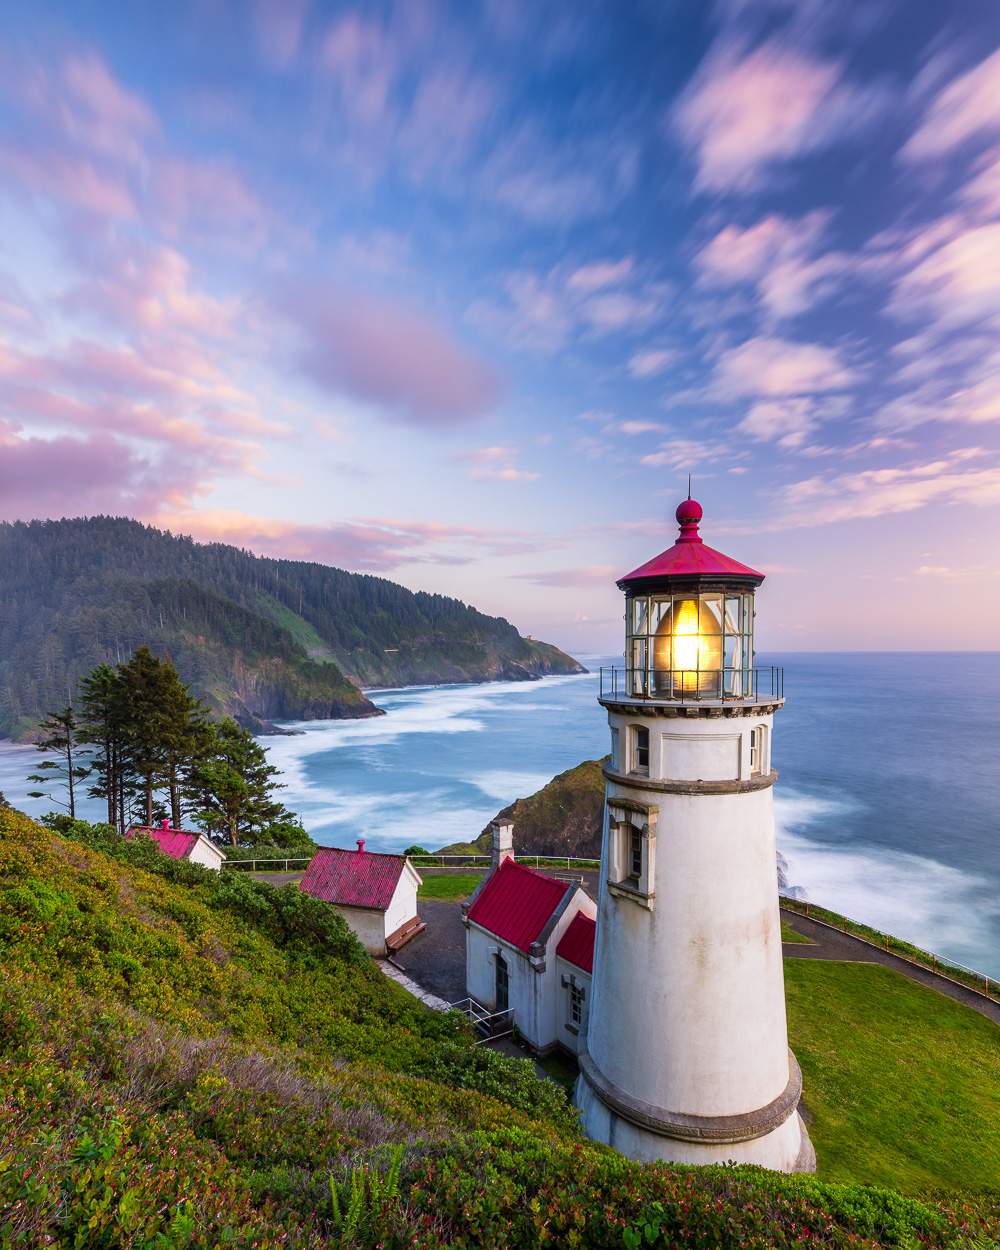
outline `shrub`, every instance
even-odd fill
[[[486,1094],[515,1109],[536,1118],[544,1118],[568,1130],[576,1128],[577,1115],[560,1086],[537,1075],[533,1063],[527,1059],[516,1059],[483,1046],[471,1048],[442,1043],[425,1059],[407,1069],[411,1074],[454,1087]]]

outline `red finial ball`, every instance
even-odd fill
[[[700,522],[703,516],[703,510],[700,504],[695,500],[688,498],[681,502],[677,509],[675,514],[677,522],[682,525]]]

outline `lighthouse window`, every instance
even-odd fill
[[[649,730],[645,728],[635,728],[634,733],[634,771],[642,770],[648,773],[649,763]]]
[[[641,832],[630,825],[629,848],[629,877],[638,881],[642,875],[642,837]]]
[[[753,649],[753,596],[749,594],[690,593],[684,594],[628,598],[626,615],[628,634],[626,649],[629,694],[634,698],[663,697],[681,700],[744,698],[752,683]]]
[[[750,740],[750,770],[752,774],[758,774],[762,771],[763,755],[763,735],[764,731],[762,726],[758,726],[751,731]]]

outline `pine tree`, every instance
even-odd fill
[[[68,807],[70,817],[75,820],[75,783],[87,777],[90,771],[89,765],[74,763],[74,752],[77,746],[77,724],[73,707],[69,705],[59,712],[50,712],[39,727],[49,735],[35,744],[38,751],[57,755],[56,760],[47,760],[39,765],[39,772],[28,776],[27,780],[50,784],[57,781],[67,788],[69,803],[58,805]],[[29,792],[29,798],[53,797],[40,791]]]
[[[274,792],[281,787],[271,779],[279,772],[268,763],[267,754],[247,730],[228,718],[209,727],[204,752],[193,761],[187,776],[186,795],[194,806],[194,817],[214,838],[232,845],[255,845],[271,825],[290,816],[274,797]]]
[[[147,646],[140,646],[128,663],[119,665],[122,706],[129,763],[140,781],[145,807],[144,817],[147,827],[153,824],[153,792],[169,780],[169,760],[172,725],[172,706],[176,701],[174,687],[180,683],[172,663],[155,657]]]
[[[108,806],[108,823],[124,832],[119,812],[125,808],[121,794],[125,746],[125,732],[121,682],[118,674],[110,664],[100,664],[79,681],[82,719],[78,730],[78,741],[96,747],[93,772],[97,779],[88,791],[88,798],[106,798]]]

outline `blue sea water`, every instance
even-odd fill
[[[774,794],[779,848],[788,861],[788,881],[811,899],[1000,978],[1000,653],[757,655],[758,663],[784,664],[786,707],[776,715],[772,759],[780,774]],[[500,807],[543,786],[555,773],[608,752],[607,720],[596,702],[598,657],[582,657],[592,673],[520,683],[412,688],[370,692],[387,716],[368,720],[294,723],[301,736],[262,739],[287,786],[284,798],[320,844],[349,846],[363,836],[371,849],[394,850],[416,843],[430,848],[475,837]],[[26,776],[38,758],[30,748],[9,748],[0,754],[0,786],[11,801],[37,815],[52,805],[25,798]],[[99,803],[87,808],[99,820]]]

